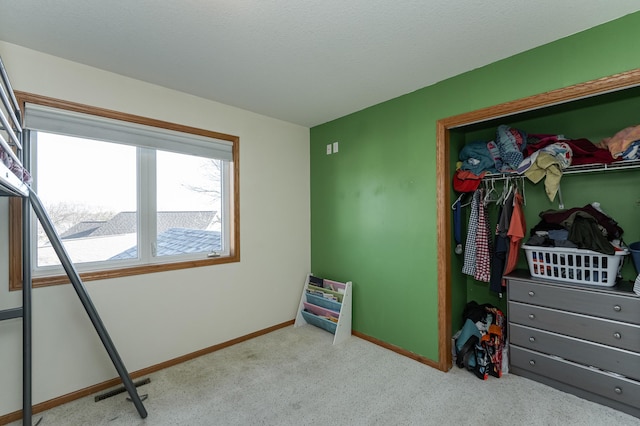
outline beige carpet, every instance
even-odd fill
[[[124,393],[96,403],[92,396],[34,415],[33,423],[40,421],[40,426],[57,425],[151,425],[155,426],[174,425],[455,425],[640,425],[640,419],[511,374],[483,381],[456,367],[447,374],[355,337],[339,345],[331,345],[333,335],[309,325],[299,328],[289,327],[150,375],[151,383],[140,387],[138,392],[149,397],[144,403],[149,415],[141,420],[132,403],[128,402]]]

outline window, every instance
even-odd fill
[[[25,94],[18,93],[24,108],[25,148],[29,155],[34,188],[46,209],[74,265],[84,280],[112,277],[238,261],[238,141],[237,137]],[[35,286],[67,282],[59,260],[33,214],[32,261]],[[11,247],[19,247],[20,228],[11,222]],[[20,281],[21,271],[11,270],[11,282]]]

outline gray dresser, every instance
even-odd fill
[[[517,271],[507,276],[508,309],[507,313],[509,342],[510,372],[611,407],[640,418],[640,298],[628,288],[609,288],[570,284],[533,278],[526,271]]]

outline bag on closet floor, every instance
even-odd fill
[[[495,306],[488,304],[479,305],[476,301],[471,301],[466,306],[463,312],[464,325],[455,338],[456,358],[456,365],[460,368],[465,368],[473,373],[479,378],[487,380],[489,375],[500,378],[502,374],[502,357],[504,346],[505,326],[506,322],[503,313]]]

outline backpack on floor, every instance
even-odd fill
[[[487,304],[480,305],[471,300],[465,307],[463,314],[464,324],[455,342],[456,352],[456,365],[460,368],[465,368],[483,380],[487,380],[489,375],[496,377],[502,377],[502,354],[504,346],[505,327],[506,323],[503,313],[493,305]]]

